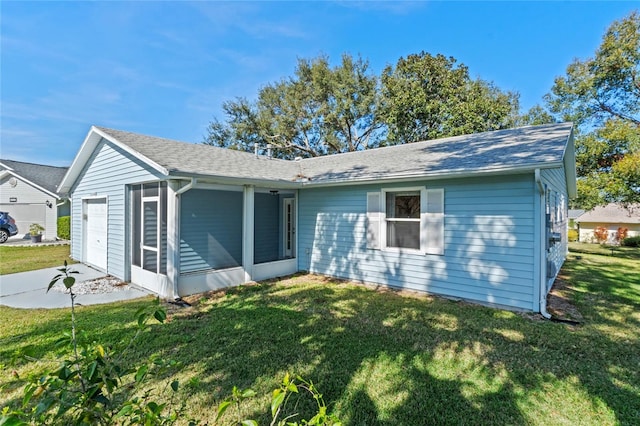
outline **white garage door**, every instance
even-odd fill
[[[107,206],[106,199],[91,199],[84,201],[85,239],[84,243],[85,251],[85,262],[107,271]]]
[[[29,228],[32,223],[38,223],[46,227],[46,211],[47,207],[43,204],[19,204],[0,204],[0,211],[7,212],[14,218],[19,231],[18,235],[22,236],[29,233]]]

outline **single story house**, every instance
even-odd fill
[[[70,205],[68,200],[57,192],[57,187],[68,170],[68,167],[59,167],[2,159],[0,163],[0,211],[8,212],[15,220],[21,237],[26,236],[29,232],[29,228],[32,223],[37,223],[44,226],[43,239],[54,240],[57,236],[57,219],[62,216],[68,216],[70,212]]]
[[[92,127],[58,190],[70,194],[72,222],[71,256],[124,280],[134,282],[166,298],[171,298],[304,271],[335,277],[465,299],[489,305],[546,313],[546,295],[566,255],[567,201],[577,193],[572,123],[563,123],[496,131],[314,158],[285,160],[201,144],[186,143],[100,127]]]
[[[594,230],[599,227],[604,227],[607,231],[608,235],[607,242],[611,244],[619,243],[617,237],[618,229],[622,228],[627,230],[627,237],[637,236],[640,235],[640,204],[631,205],[626,208],[619,204],[611,203],[604,206],[598,206],[591,210],[586,212],[574,220],[579,226],[579,242],[596,242],[597,240],[594,234]]]

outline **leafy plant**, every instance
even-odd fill
[[[327,412],[327,408],[322,396],[311,381],[307,381],[298,375],[294,380],[287,372],[279,386],[273,392],[270,407],[272,420],[269,426],[301,426],[305,425],[312,426],[339,426],[342,424],[336,416]],[[288,401],[292,395],[300,393],[300,390],[306,391],[312,396],[316,403],[316,414],[308,420],[292,421],[299,414],[295,413],[287,414],[286,408]],[[217,414],[216,421],[220,420],[230,406],[235,405],[237,409],[238,416],[237,423],[247,426],[259,426],[255,420],[240,420],[240,404],[244,400],[255,396],[255,392],[251,389],[243,390],[234,387],[232,391],[232,395],[220,404]]]
[[[58,238],[65,240],[70,240],[70,216],[63,216],[58,218],[57,223],[57,234]]]
[[[57,367],[46,371],[42,376],[32,380],[25,385],[20,409],[11,411],[7,409],[3,410],[0,424],[93,424],[104,425],[118,423],[126,424],[165,425],[172,424],[184,415],[185,403],[174,409],[174,398],[179,386],[178,380],[174,380],[158,390],[148,386],[151,377],[165,375],[178,364],[172,360],[166,360],[159,356],[148,359],[137,366],[126,364],[125,357],[138,336],[148,328],[148,321],[153,318],[162,324],[166,318],[166,313],[157,300],[151,305],[140,308],[136,313],[136,333],[129,341],[110,346],[90,341],[85,333],[77,330],[74,286],[78,272],[69,268],[65,260],[64,267],[58,269],[59,273],[50,281],[47,292],[58,283],[63,284],[69,292],[71,303],[71,334],[65,333],[57,340],[57,346],[71,345],[71,354],[62,360]],[[168,402],[156,403],[156,398]],[[171,391],[169,399],[164,393]]]
[[[608,229],[602,226],[598,226],[593,230],[595,240],[599,243],[601,244],[605,243],[608,239]]]
[[[616,235],[616,240],[619,244],[621,242],[627,237],[628,233],[628,228],[623,227],[619,227],[617,230]]]
[[[621,243],[622,246],[629,247],[640,247],[640,236],[634,236],[632,237],[628,237],[623,239]]]
[[[43,226],[37,223],[32,223],[29,228],[29,234],[33,236],[40,235],[45,229]]]
[[[568,235],[568,241],[573,242],[578,241],[579,237],[579,234],[577,230],[573,229],[569,229],[568,232],[567,237]]]

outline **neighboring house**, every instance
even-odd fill
[[[568,211],[569,229],[578,229],[578,225],[576,219],[583,215],[586,211],[582,209],[569,209]]]
[[[640,204],[631,205],[627,208],[615,203],[611,203],[605,206],[598,206],[591,210],[586,212],[575,220],[579,225],[579,242],[597,242],[594,231],[597,227],[602,227],[606,228],[608,235],[607,243],[618,243],[616,236],[619,228],[626,228],[628,237],[640,235]]]
[[[169,298],[290,274],[300,271],[471,300],[479,303],[545,313],[546,295],[566,255],[567,202],[576,192],[574,148],[571,123],[565,123],[483,133],[294,161],[276,159],[200,144],[192,144],[92,126],[59,189],[72,197],[72,257]]]
[[[16,221],[20,236],[24,236],[29,233],[29,228],[32,223],[37,223],[44,226],[43,239],[52,240],[57,237],[57,221],[58,217],[70,214],[69,201],[58,193],[56,188],[69,169],[65,167],[58,167],[1,159],[0,164],[0,211],[7,211]]]

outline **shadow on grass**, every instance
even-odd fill
[[[552,398],[539,404],[549,405],[549,414],[575,403],[558,385],[558,381],[573,381],[588,394],[595,407],[601,402],[616,414],[608,421],[631,425],[640,415],[638,364],[640,351],[637,333],[624,340],[601,332],[598,327],[613,320],[611,326],[620,327],[619,322],[606,317],[606,310],[628,306],[633,297],[615,296],[594,307],[585,327],[574,330],[560,324],[533,320],[513,313],[444,300],[403,296],[393,292],[381,292],[348,284],[313,281],[302,285],[306,277],[300,277],[296,284],[275,284],[240,287],[173,316],[167,325],[154,327],[140,338],[132,357],[140,360],[155,354],[180,360],[184,366],[184,387],[190,408],[213,419],[216,405],[236,387],[251,387],[261,395],[267,395],[286,371],[300,374],[316,383],[330,407],[349,425],[462,424],[480,422],[486,424],[527,424],[535,422],[531,413],[532,395]],[[89,316],[85,328],[102,341],[119,340],[140,301],[101,309],[87,309],[79,316]],[[49,330],[64,328],[67,319],[61,317],[27,330],[30,336],[47,335],[36,350],[44,354],[50,341]],[[242,414],[268,425],[267,396]],[[304,400],[295,408],[304,418],[313,411],[313,401]],[[21,346],[19,340],[11,338],[0,353],[4,357]],[[544,408],[535,408],[536,413],[545,413]],[[580,420],[580,413],[568,422]]]

